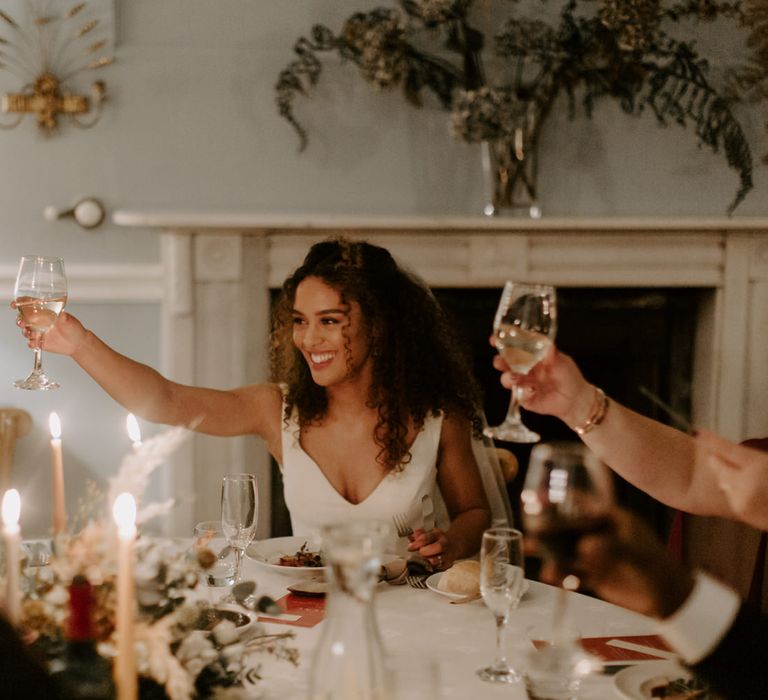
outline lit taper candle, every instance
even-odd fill
[[[2,500],[1,513],[4,528],[3,533],[5,548],[6,576],[5,607],[6,614],[10,623],[15,626],[19,625],[21,614],[20,565],[20,546],[21,542],[19,522],[21,505],[19,492],[15,489],[9,489],[4,495]]]
[[[52,412],[49,417],[49,427],[51,435],[52,470],[53,521],[53,532],[54,536],[64,533],[66,529],[66,515],[62,449],[61,432],[61,423],[57,413]]]
[[[118,548],[117,605],[116,623],[117,651],[114,669],[117,700],[136,700],[138,688],[134,652],[134,620],[135,606],[133,572],[133,545],[136,533],[136,505],[134,497],[125,491],[116,498],[113,507],[113,517],[117,526]]]

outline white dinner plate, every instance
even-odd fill
[[[246,550],[246,555],[260,566],[278,573],[295,576],[299,575],[304,576],[314,574],[322,575],[327,567],[301,567],[283,566],[279,563],[281,556],[293,556],[306,543],[309,550],[315,552],[319,551],[319,545],[307,537],[278,537],[251,543]]]
[[[425,582],[428,588],[432,591],[440,595],[453,599],[458,599],[466,597],[466,594],[461,593],[457,593],[441,590],[438,587],[439,582],[444,572],[437,572],[428,577]],[[522,596],[526,593],[530,585],[529,581],[526,579],[523,583],[523,587]]]
[[[654,697],[650,692],[656,687],[664,683],[668,683],[679,678],[690,679],[692,674],[677,662],[669,660],[645,661],[617,672],[613,679],[614,686],[620,696],[626,700],[647,700]]]

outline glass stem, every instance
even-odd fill
[[[234,548],[235,554],[235,562],[234,583],[238,583],[240,581],[242,560],[243,556],[244,550],[238,548]]]
[[[42,337],[41,337],[33,351],[34,353],[34,360],[33,373],[38,374],[42,373],[42,352],[41,343]]]
[[[515,385],[510,394],[510,400],[507,413],[504,422],[509,424],[518,425],[522,423],[519,407],[519,402],[522,397],[523,389]]]
[[[503,669],[507,667],[506,648],[506,633],[508,616],[503,616],[501,617],[496,617],[496,658],[494,664],[495,668],[499,669]]]
[[[564,624],[568,601],[567,594],[567,590],[561,586],[558,590],[553,613],[552,624],[552,640],[555,645],[561,645],[564,640]]]

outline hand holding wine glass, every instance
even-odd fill
[[[493,614],[496,624],[496,657],[492,665],[478,670],[477,674],[483,680],[500,683],[514,683],[520,681],[520,675],[510,665],[506,657],[506,629],[511,610],[517,607],[524,590],[524,562],[522,533],[514,529],[502,527],[488,529],[483,534],[481,547],[480,562],[481,571],[480,584],[481,593],[485,604]]]
[[[223,479],[221,502],[221,518],[222,528],[229,543],[235,552],[235,563],[234,584],[240,580],[243,554],[248,545],[254,537],[257,525],[258,503],[258,496],[255,476],[251,474],[238,473],[226,475]]]
[[[14,288],[14,305],[26,326],[31,332],[34,343],[34,367],[28,377],[13,384],[18,388],[33,390],[45,390],[58,388],[59,384],[47,377],[42,368],[42,345],[43,335],[52,327],[67,302],[67,280],[62,259],[42,256],[22,256]]]
[[[494,344],[512,371],[524,375],[542,359],[553,342],[556,331],[556,294],[553,286],[521,284],[508,281],[504,287],[494,320]],[[500,425],[486,428],[484,432],[488,437],[512,442],[525,443],[537,442],[541,436],[525,427],[520,416],[519,407],[521,388],[516,386],[512,391],[507,415]]]

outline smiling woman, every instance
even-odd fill
[[[283,469],[285,495],[295,536],[310,538],[330,523],[372,518],[390,521],[394,514],[404,512],[414,533],[408,541],[392,537],[388,550],[416,552],[434,568],[443,568],[478,551],[481,535],[491,516],[473,448],[472,433],[479,435],[481,424],[479,393],[469,365],[437,301],[424,283],[398,265],[387,250],[369,243],[334,239],[312,245],[302,264],[285,282],[275,307],[270,341],[272,382],[222,390],[177,384],[110,348],[72,316],[64,312],[44,338],[44,350],[69,355],[119,403],[147,421],[190,426],[203,433],[222,436],[258,435]],[[436,526],[422,528],[421,501],[426,494],[435,500]]]

